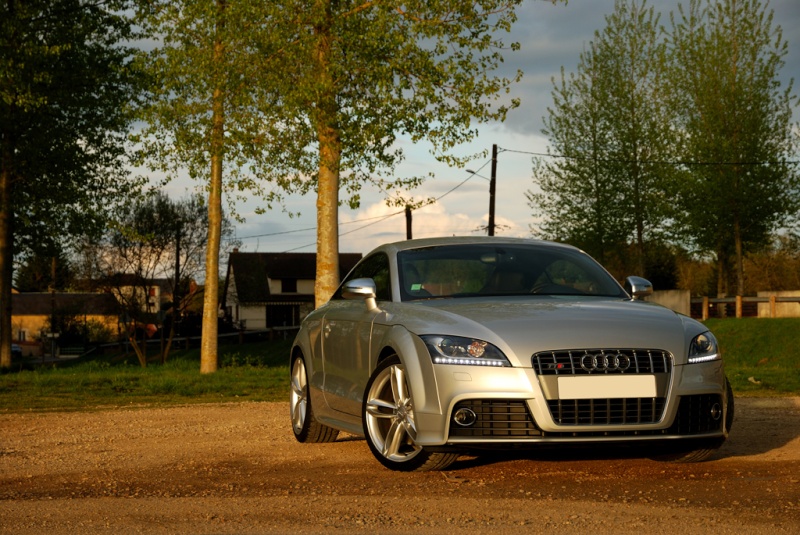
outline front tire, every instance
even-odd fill
[[[366,387],[362,409],[362,417],[364,433],[370,450],[379,462],[389,469],[400,471],[419,471],[442,470],[458,458],[458,454],[452,453],[431,452],[415,443],[417,430],[414,411],[414,406],[407,380],[405,369],[398,356],[393,355],[380,363],[370,378]]]
[[[302,355],[297,355],[292,362],[291,381],[290,410],[293,431],[296,439],[302,443],[323,443],[336,441],[339,431],[323,424],[316,420],[310,398],[305,362]]]

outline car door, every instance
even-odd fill
[[[348,300],[341,298],[341,286],[328,305],[328,309],[322,321],[322,349],[324,380],[323,389],[326,401],[330,408],[347,414],[360,415],[363,392],[371,372],[371,362],[370,357],[372,329],[375,318],[382,313],[378,310],[369,311],[363,300]],[[391,300],[388,257],[382,252],[363,259],[348,276],[346,280],[358,278],[372,278],[376,284],[376,295],[378,302]]]

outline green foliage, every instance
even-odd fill
[[[34,254],[26,257],[15,271],[15,288],[21,292],[45,292],[54,289],[62,291],[71,287],[74,277],[71,262],[60,249],[49,254]],[[53,270],[55,266],[55,281],[53,277]]]
[[[71,235],[78,235],[101,227],[107,208],[125,200],[138,184],[128,179],[124,166],[125,136],[131,120],[131,110],[137,99],[139,76],[131,64],[134,50],[120,43],[135,38],[130,22],[124,15],[129,0],[88,1],[84,0],[9,0],[0,7],[0,141],[3,153],[2,168],[10,182],[9,198],[1,208],[14,210],[14,238],[17,251],[38,251]]]
[[[527,194],[535,216],[544,217],[538,231],[546,238],[568,241],[584,249],[605,264],[632,253],[635,273],[646,275],[647,243],[663,235],[672,205],[665,193],[670,190],[673,170],[660,162],[671,150],[672,137],[664,93],[665,49],[660,35],[659,16],[642,2],[617,0],[613,14],[607,17],[605,30],[595,33],[595,38],[581,55],[577,73],[566,76],[562,69],[560,84],[554,81],[553,104],[544,128],[557,159],[537,159],[534,169],[534,182],[540,191]],[[631,250],[626,246],[631,239],[636,246]]]
[[[503,42],[494,35],[507,30],[515,19],[514,9],[522,0],[485,0],[473,3],[459,0],[364,2],[349,0],[252,0],[236,2],[193,0],[156,0],[141,3],[139,23],[161,39],[144,62],[156,81],[142,117],[147,124],[139,137],[141,162],[171,177],[186,169],[193,178],[208,178],[209,209],[216,210],[224,190],[232,201],[236,195],[253,194],[270,203],[281,198],[282,190],[317,191],[317,273],[315,291],[317,303],[327,300],[339,282],[337,223],[341,190],[351,206],[357,206],[362,184],[371,184],[391,198],[400,189],[417,186],[423,177],[399,177],[394,171],[404,156],[397,137],[404,134],[414,142],[428,140],[436,157],[455,164],[463,161],[450,153],[455,145],[475,138],[474,122],[502,119],[518,102],[505,97],[510,84],[522,75],[508,79],[491,74],[502,61]],[[206,307],[217,286],[217,246],[210,236],[206,267]],[[204,321],[203,369],[215,370],[212,342],[214,318]]]
[[[800,176],[788,161],[796,152],[799,139],[791,119],[797,99],[792,92],[792,82],[782,86],[779,76],[787,51],[787,44],[766,5],[758,0],[726,0],[718,2],[692,0],[673,21],[670,43],[675,128],[684,136],[677,159],[694,163],[687,167],[678,199],[684,212],[683,223],[689,240],[702,250],[714,253],[723,277],[718,283],[720,293],[744,294],[744,256],[768,241],[769,234],[796,217],[800,203]]]
[[[132,63],[133,49],[124,45],[137,37],[127,16],[130,0],[107,0],[100,2],[85,0],[8,0],[0,4],[0,301],[10,304],[14,254],[48,253],[71,237],[95,233],[101,228],[111,207],[129,198],[140,184],[129,178],[125,165],[126,134],[132,120],[131,111],[137,104],[140,75]],[[0,367],[10,366],[11,314],[7,307],[0,317]]]
[[[553,105],[544,121],[554,158],[534,160],[534,182],[540,190],[527,194],[535,216],[542,217],[537,230],[545,237],[577,244],[606,265],[621,266],[632,256],[638,264],[637,275],[663,276],[651,270],[653,254],[648,248],[662,243],[703,255],[713,255],[718,265],[715,293],[745,294],[745,256],[758,251],[776,230],[796,223],[800,205],[800,174],[788,160],[797,152],[799,136],[791,115],[798,102],[792,83],[782,85],[779,77],[788,46],[763,2],[756,0],[692,0],[672,17],[670,30],[662,29],[655,11],[640,0],[617,0],[614,12],[581,56],[577,72],[554,82]]]

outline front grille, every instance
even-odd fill
[[[521,400],[467,400],[457,403],[453,410],[454,414],[459,408],[467,408],[473,411],[478,419],[473,426],[463,427],[454,422],[451,416],[450,427],[450,437],[466,437],[495,438],[499,439],[542,436],[529,413],[525,402]]]
[[[581,349],[579,350],[563,350],[539,352],[532,356],[532,365],[537,375],[579,375],[602,374],[645,374],[670,373],[672,369],[672,359],[670,353],[664,350],[648,349]]]
[[[555,422],[559,425],[631,425],[652,424],[661,420],[667,399],[659,397],[660,398],[632,398],[548,400],[548,407]]]
[[[694,395],[681,397],[676,417],[668,431],[670,434],[685,435],[701,434],[709,432],[720,431],[723,420],[721,416],[715,420],[712,416],[712,408],[716,403],[722,408],[722,401],[721,396],[714,394],[705,394],[701,395]]]

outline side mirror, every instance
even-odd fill
[[[633,276],[628,276],[625,282],[625,289],[630,296],[634,299],[641,299],[652,294],[653,292],[653,285],[648,280],[641,277]]]
[[[363,278],[359,279],[353,279],[345,283],[342,289],[342,298],[351,300],[360,299],[365,300],[368,309],[373,310],[377,309],[376,299],[376,285],[372,278]]]

